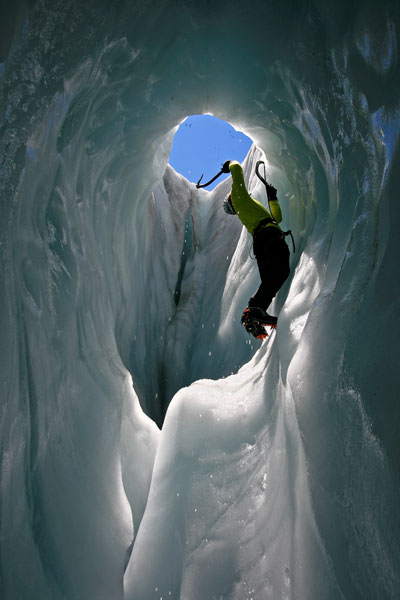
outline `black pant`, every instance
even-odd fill
[[[261,279],[261,284],[258,290],[249,300],[249,306],[255,306],[260,307],[266,310],[276,294],[290,274],[289,258],[290,254],[289,249],[282,234],[278,228],[271,226],[263,228],[254,238],[253,245],[253,250],[256,257]]]

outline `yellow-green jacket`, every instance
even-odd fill
[[[239,162],[235,161],[231,161],[229,167],[232,177],[232,185],[231,198],[233,206],[239,218],[248,231],[253,235],[256,228],[262,220],[272,217],[276,222],[267,224],[266,227],[274,227],[281,228],[276,224],[282,221],[281,209],[277,200],[273,200],[269,202],[271,213],[259,202],[251,197],[246,188],[242,168]]]

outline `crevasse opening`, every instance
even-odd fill
[[[394,2],[293,3],[259,2],[249,12],[239,2],[199,8],[198,3],[62,2],[11,3],[0,29],[16,24],[15,35],[1,36],[1,198],[0,211],[1,367],[0,592],[2,598],[191,599],[340,598],[397,597],[399,586],[399,491],[397,342],[399,333],[398,213],[399,165],[399,9]],[[266,154],[288,227],[294,231],[298,250],[292,260],[292,276],[276,300],[280,328],[260,348],[251,347],[236,320],[258,282],[249,254],[250,239],[235,221],[222,220],[219,190],[199,196],[167,164],[174,130],[186,115],[212,112],[246,132],[255,141],[244,168],[252,191],[253,162],[258,151]],[[194,253],[186,263],[178,288],[183,235],[190,212]],[[178,304],[181,308],[171,335],[159,343]],[[171,396],[162,432],[154,423],[161,422]],[[190,296],[196,309],[184,310]],[[196,363],[196,382],[189,384]],[[193,352],[185,350],[195,337]]]
[[[222,173],[215,181],[211,180],[226,160],[227,155],[233,157],[242,164],[252,144],[252,140],[242,132],[237,130],[229,123],[210,114],[190,115],[181,122],[174,136],[168,163],[191,182],[197,183],[200,178],[202,183],[211,181],[207,188],[210,192],[226,178],[229,174]]]
[[[252,240],[242,232],[241,223],[223,213],[223,200],[230,190],[231,179],[227,178],[211,191],[198,188],[168,165],[161,181],[150,195],[147,228],[151,229],[155,241],[148,273],[149,283],[154,292],[142,287],[144,311],[143,318],[138,320],[128,359],[125,364],[132,374],[134,388],[146,413],[161,426],[169,402],[177,391],[198,379],[224,377],[232,373],[248,360],[259,346],[241,329],[240,316],[248,298],[257,287],[257,270],[252,252]],[[262,157],[266,163],[268,176],[274,177],[272,169],[262,151],[254,147],[249,153],[244,163],[247,183],[252,194],[265,203],[267,199],[264,188],[255,176],[255,162]],[[228,272],[237,270],[238,253],[248,280],[237,301],[231,303],[236,290],[230,285],[225,291]],[[210,179],[221,166],[207,163],[208,171],[206,179]],[[143,367],[143,361],[153,360],[151,369]],[[201,149],[199,149],[197,167],[201,166]],[[147,301],[152,294],[157,295],[153,303]],[[157,328],[147,327],[147,323],[157,323]],[[282,205],[288,205],[283,191]],[[242,150],[235,150],[240,159],[243,154]],[[234,332],[234,343],[230,332],[231,328]],[[217,138],[209,143],[219,144]],[[143,338],[149,331],[151,337]],[[191,142],[196,146],[196,137]],[[286,178],[281,173],[281,182]],[[230,144],[231,152],[236,152]]]

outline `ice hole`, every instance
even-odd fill
[[[237,219],[227,219],[222,209],[223,200],[229,188],[228,174],[221,176],[205,190],[196,190],[194,185],[203,174],[203,184],[218,174],[225,160],[237,160],[241,163],[257,149],[250,138],[227,122],[208,114],[189,116],[183,120],[175,133],[169,159],[169,164],[161,182],[153,191],[150,199],[151,213],[155,229],[153,254],[148,268],[150,284],[146,294],[145,316],[151,315],[158,324],[150,339],[139,324],[131,350],[129,368],[140,403],[145,413],[161,427],[169,404],[176,392],[200,378],[217,378],[225,376],[243,364],[250,356],[252,349],[244,342],[244,357],[239,350],[237,364],[226,366],[224,352],[220,361],[216,346],[221,325],[221,305],[230,263],[240,237],[241,225]],[[138,359],[137,347],[149,347],[145,364]],[[146,375],[149,371],[154,375],[149,379]]]
[[[203,174],[202,183],[209,181],[218,173],[226,160],[238,160],[244,167],[246,184],[252,196],[262,203],[267,203],[265,188],[255,175],[255,166],[258,160],[263,160],[265,168],[264,176],[279,188],[281,205],[285,216],[285,227],[290,228],[290,201],[293,191],[283,169],[269,160],[274,141],[273,133],[254,140],[231,124],[208,114],[187,116],[175,131],[169,158],[163,140],[154,163],[167,165],[164,175],[151,193],[147,217],[152,241],[141,268],[145,276],[143,301],[133,326],[134,335],[126,364],[132,376],[134,387],[144,412],[161,428],[170,402],[178,391],[200,379],[218,380],[238,371],[257,351],[259,344],[250,342],[240,323],[240,314],[259,284],[259,275],[252,256],[252,241],[250,236],[242,234],[242,225],[238,218],[227,216],[223,209],[223,201],[230,189],[231,181],[228,174],[222,175],[206,189],[196,189],[195,184]],[[151,321],[152,327],[144,327]]]
[[[211,179],[220,169],[222,164],[227,160],[234,160],[243,161],[253,143],[247,135],[233,127],[230,123],[208,114],[189,116],[181,123],[174,137],[169,160],[169,164],[179,173],[192,182],[197,182],[203,173],[202,183]],[[211,191],[229,175],[224,174],[206,188]]]

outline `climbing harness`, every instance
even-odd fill
[[[265,165],[264,161],[261,160],[256,162],[255,170],[257,177],[261,180],[264,185],[266,189],[268,204],[270,210],[271,216],[272,213],[270,205],[270,201],[276,198],[276,189],[266,181]],[[227,172],[223,167],[230,162],[226,161],[219,172],[209,181],[203,184],[200,183],[202,179],[204,174],[202,174],[196,185],[196,189],[204,188],[208,186],[212,183],[223,174]],[[295,244],[293,236],[291,230],[285,231],[280,230],[284,237],[290,236],[292,241],[293,248],[293,252],[295,252]],[[259,169],[260,165],[264,165],[264,177],[260,174]],[[273,224],[278,225],[278,223],[272,218],[268,221]],[[265,225],[268,219],[266,219],[261,222]],[[229,214],[236,214],[233,212],[229,212]]]
[[[295,244],[291,229],[287,231],[282,231],[283,236],[288,237],[286,236],[290,236],[291,238],[292,243],[293,247],[293,253],[295,253]]]

